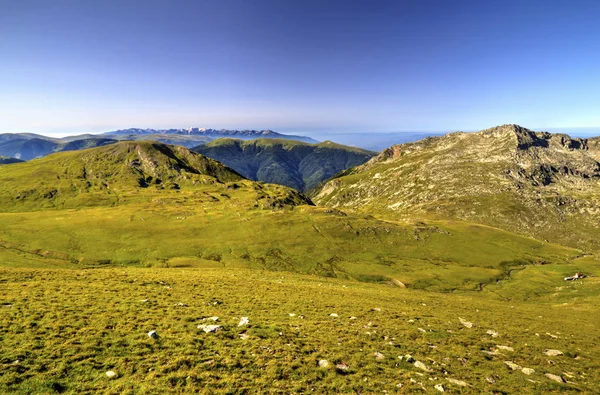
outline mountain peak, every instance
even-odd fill
[[[503,125],[473,133],[460,132],[390,147],[371,160],[326,183],[315,198],[316,202],[334,207],[353,208],[401,216],[418,214],[447,217],[478,222],[507,229],[522,234],[556,240],[578,246],[598,242],[590,239],[588,230],[598,226],[594,219],[600,211],[600,202],[595,198],[600,190],[600,177],[599,148],[596,140],[573,138],[567,135],[533,131],[517,125]],[[565,229],[564,223],[568,223],[571,234],[558,234],[555,229]]]

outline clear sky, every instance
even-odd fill
[[[267,128],[283,132],[368,132],[476,130],[506,123],[517,123],[530,128],[600,127],[600,1],[506,0],[501,1],[399,0],[390,1],[310,0],[138,0],[0,0],[0,132],[74,133],[97,132],[130,127],[164,127]]]

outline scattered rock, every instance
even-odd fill
[[[445,390],[442,384],[438,384],[434,386],[434,388],[441,392],[445,392]]]
[[[475,325],[471,322],[467,321],[462,318],[459,317],[459,321],[460,321],[462,325],[468,328],[471,328]]]
[[[521,368],[521,366],[510,361],[505,361],[504,363],[512,370],[520,370]]]
[[[157,339],[159,337],[156,331],[154,330],[152,330],[148,332],[148,337],[155,339]]]
[[[505,350],[508,351],[514,352],[514,349],[512,347],[508,346],[500,345],[495,346],[499,349]]]
[[[489,383],[494,384],[496,382],[494,378],[490,376],[488,377],[486,377],[486,379]]]
[[[215,316],[211,317],[208,317],[203,319],[203,320],[207,320],[217,322],[219,319],[219,317]]]
[[[327,360],[323,359],[318,361],[318,367],[325,368],[327,368],[329,366],[329,362]]]
[[[546,332],[545,334],[548,336],[549,336],[554,339],[557,339],[559,336]]]
[[[352,316],[348,319],[352,320],[356,320],[358,318],[354,316]]]
[[[404,360],[406,360],[406,362],[411,363],[415,361],[414,358],[409,354],[407,354],[404,356]]]
[[[202,330],[206,333],[211,333],[217,332],[222,329],[222,326],[220,325],[206,325],[202,324],[204,325],[198,325],[197,328]]]
[[[248,334],[244,332],[245,333],[242,333],[238,334],[238,337],[243,340],[248,339],[249,337],[249,335]]]
[[[414,364],[415,367],[423,370],[429,372],[431,371],[424,363],[419,361],[415,361]]]
[[[381,311],[381,308],[375,307],[377,308],[373,308],[372,311],[379,312]]]
[[[528,368],[522,368],[521,370],[524,374],[529,375],[533,374],[535,371],[534,369]]]
[[[117,374],[113,371],[108,371],[105,373],[108,378],[113,378],[117,376]]]
[[[182,302],[178,303],[175,305],[181,307],[185,307],[188,306],[184,303],[180,303]]]
[[[328,315],[331,317],[338,317],[338,314],[336,313],[332,313]]]
[[[545,376],[549,379],[559,383],[564,383],[563,377],[549,373],[546,373]]]
[[[426,333],[427,331],[425,329],[421,328],[416,328],[421,332]]]
[[[336,370],[341,373],[345,373],[349,372],[350,368],[346,363],[341,362],[341,363],[336,364]]]
[[[297,315],[294,313],[289,313],[289,317],[294,317]]]
[[[402,282],[396,279],[392,279],[392,281],[393,285],[397,286],[401,288],[406,288],[406,285]]]
[[[494,338],[495,338],[499,336],[498,332],[491,330],[489,330],[485,333],[490,335]]]
[[[240,321],[238,325],[239,326],[244,326],[248,324],[249,322],[249,321],[248,317],[241,317]]]
[[[464,381],[451,378],[446,378],[446,380],[453,384],[463,387],[465,387],[469,385]]]
[[[482,350],[482,354],[483,353],[487,355],[494,356],[503,355],[500,353],[496,350],[490,351],[486,350]]]
[[[383,360],[385,358],[383,354],[379,352],[374,352],[375,359],[379,360]]]
[[[548,349],[543,353],[549,356],[559,356],[564,354],[561,351],[553,349]]]

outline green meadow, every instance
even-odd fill
[[[93,150],[60,154],[23,164],[0,166],[0,394],[150,393],[438,393],[596,393],[600,379],[600,297],[600,260],[589,252],[546,242],[477,223],[422,217],[392,221],[357,212],[314,206],[294,189],[245,180],[226,167],[183,149],[140,142],[116,144]],[[562,279],[581,271],[588,277],[570,283]]]

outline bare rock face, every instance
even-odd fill
[[[337,208],[370,212],[393,219],[420,216],[431,218],[465,220],[494,226],[524,235],[586,249],[600,249],[598,234],[600,213],[600,138],[586,139],[572,138],[567,135],[532,131],[517,125],[504,125],[473,133],[458,132],[391,147],[369,161],[326,183],[313,200],[319,204]]]

